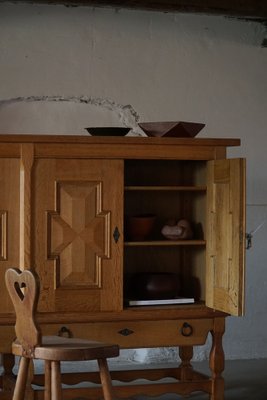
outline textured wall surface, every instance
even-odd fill
[[[106,124],[131,126],[133,134],[141,134],[137,126],[138,121],[182,120],[204,122],[206,126],[199,136],[206,137],[239,137],[242,141],[242,147],[229,150],[230,156],[243,156],[247,158],[247,205],[248,217],[247,232],[253,231],[267,216],[266,128],[267,50],[262,44],[266,38],[266,28],[261,23],[215,16],[191,15],[83,7],[6,4],[0,4],[0,133],[35,133],[86,134],[85,127]],[[267,223],[254,234],[252,247],[247,253],[247,307],[246,316],[242,318],[228,318],[224,343],[226,358],[250,358],[267,357],[267,317],[266,313],[267,293],[266,239]],[[139,361],[155,361],[173,359],[177,356],[176,349],[156,349],[125,352],[123,356]],[[195,359],[207,358],[208,345],[197,349]]]

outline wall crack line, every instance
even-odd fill
[[[132,129],[134,134],[140,135],[140,129],[138,126],[138,121],[140,120],[140,116],[131,104],[124,105],[116,102],[110,99],[106,98],[95,97],[83,95],[79,96],[37,96],[24,96],[13,98],[0,100],[0,108],[13,104],[23,102],[70,102],[74,103],[90,105],[103,108],[116,113],[120,121],[124,126]]]

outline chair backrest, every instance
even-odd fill
[[[36,322],[35,317],[39,296],[39,280],[37,274],[31,270],[26,270],[22,271],[16,268],[11,268],[6,271],[5,277],[6,285],[15,309],[16,317],[16,321],[15,330],[17,338],[23,348],[25,355],[29,356],[33,355],[35,347],[41,344],[41,332]]]

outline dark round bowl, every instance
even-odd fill
[[[181,288],[180,279],[179,275],[174,273],[160,272],[157,273],[153,272],[136,273],[132,278],[131,287],[132,291],[137,299],[144,300],[153,300],[170,299],[174,298],[178,296]]]
[[[140,215],[132,216],[128,217],[126,221],[126,231],[127,237],[131,240],[136,241],[140,241],[148,239],[151,235],[152,234],[156,218],[157,217],[153,214],[143,214],[145,215]]]
[[[84,128],[93,136],[125,136],[131,129],[132,128],[122,127],[90,127],[88,128]]]

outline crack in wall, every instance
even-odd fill
[[[117,114],[119,120],[123,126],[131,128],[133,133],[140,136],[140,129],[138,126],[138,122],[140,119],[140,117],[136,110],[130,104],[124,105],[107,98],[101,98],[89,96],[82,95],[82,96],[24,96],[13,98],[0,100],[0,108],[13,104],[23,102],[70,102],[82,104],[99,107],[113,112]]]

